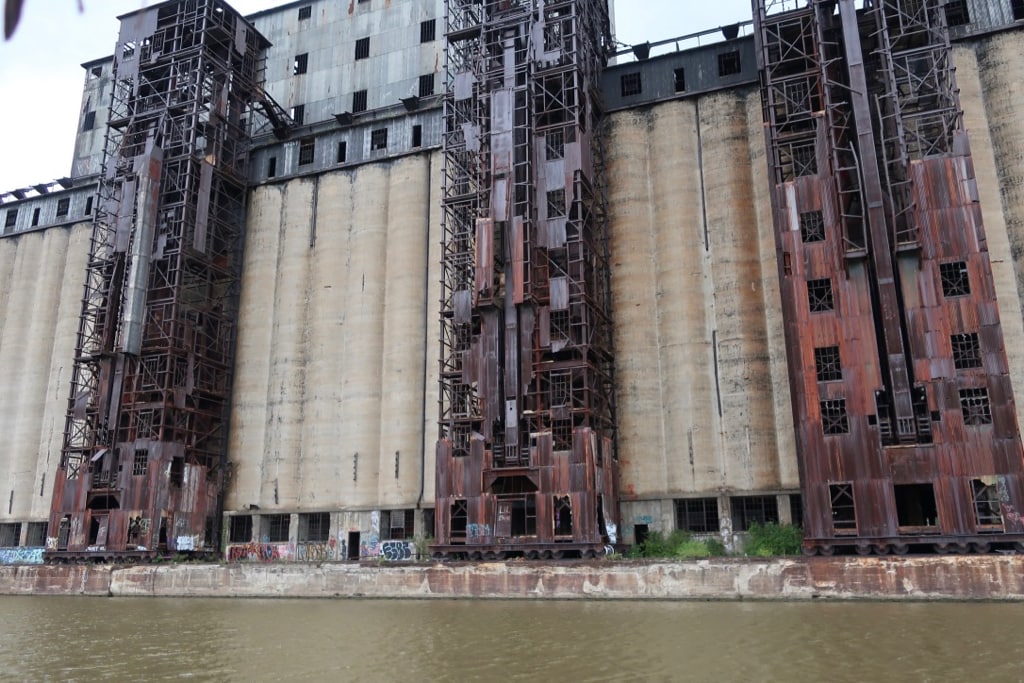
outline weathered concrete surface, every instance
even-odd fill
[[[598,562],[557,564],[509,563],[408,565],[386,567],[350,564],[295,565],[263,564],[141,566],[122,569],[89,566],[45,567],[0,567],[0,594],[108,595],[122,597],[289,597],[606,599],[730,599],[799,600],[811,599],[930,600],[1024,600],[1024,555],[958,557],[870,558],[791,558],[767,560],[719,559],[685,562]]]

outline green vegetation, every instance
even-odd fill
[[[751,556],[766,557],[800,554],[803,537],[802,528],[789,525],[779,525],[774,523],[760,524],[754,523],[749,530],[749,538],[746,548],[746,554]]]
[[[693,538],[691,534],[677,530],[665,537],[661,532],[655,531],[651,532],[642,545],[633,547],[628,556],[632,558],[658,558],[691,559],[702,558],[725,554],[725,549],[721,542],[715,539],[702,540]]]

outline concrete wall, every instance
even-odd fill
[[[772,491],[799,487],[783,353],[783,341],[758,92],[749,87],[613,114],[608,139],[613,299],[618,389],[619,449],[625,498],[659,498],[725,491]]]
[[[49,514],[53,477],[59,463],[90,231],[90,225],[79,224],[71,228],[57,228],[0,239],[0,359],[0,434],[4,435],[5,446],[0,451],[0,521],[44,521]]]
[[[234,474],[227,502],[227,510],[293,511],[414,507],[421,501],[431,502],[436,424],[437,335],[440,155],[436,151],[256,188],[251,198],[241,300],[230,446]]]

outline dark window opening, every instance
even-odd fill
[[[645,524],[636,524],[634,527],[634,542],[635,546],[643,546],[648,538],[650,533],[649,530],[649,525]]]
[[[67,217],[69,213],[70,205],[70,198],[62,198],[57,201],[56,216],[58,218]]]
[[[628,97],[638,95],[642,92],[642,82],[640,72],[636,72],[623,75],[620,77],[621,97]]]
[[[971,23],[970,14],[967,0],[949,0],[945,7],[945,11],[947,23],[950,27],[965,25]]]
[[[986,388],[972,388],[970,389],[960,389],[959,394],[960,404],[965,424],[971,426],[987,425],[992,423],[992,416],[988,393]]]
[[[86,215],[91,215],[93,206],[93,197],[90,196],[86,198],[84,213]]]
[[[789,176],[792,178],[816,175],[818,171],[815,144],[807,144],[793,145],[786,150],[789,154],[788,165],[791,169]]]
[[[564,134],[562,130],[548,131],[545,135],[545,154],[546,160],[555,160],[564,158],[565,149]]]
[[[268,178],[272,178],[276,176],[277,157],[271,157],[268,159],[267,176]]]
[[[303,6],[298,9],[298,18],[300,21],[303,20],[310,19],[312,12],[312,6]]]
[[[70,516],[65,514],[60,521],[58,526],[57,547],[58,550],[67,550],[68,546],[70,531]]]
[[[388,142],[388,129],[385,128],[373,130],[371,133],[371,150],[382,150],[387,148]]]
[[[38,547],[45,546],[48,522],[29,522],[27,525],[27,533],[25,541],[25,546],[30,547]]]
[[[204,546],[208,549],[213,549],[220,545],[219,544],[217,529],[217,518],[213,516],[207,516],[204,523]]]
[[[266,537],[267,542],[274,543],[287,542],[289,533],[290,515],[286,514],[275,514],[271,515],[264,515],[261,519],[262,532],[261,536]]]
[[[253,540],[253,520],[252,515],[237,515],[230,518],[231,522],[227,528],[227,539],[229,543],[248,543]]]
[[[532,536],[536,536],[536,511],[535,498],[532,494],[522,498],[505,501],[510,505],[511,515],[510,535],[513,537]]]
[[[723,53],[718,55],[718,75],[721,77],[737,74],[741,72],[740,52],[736,51]]]
[[[330,518],[329,513],[323,512],[319,513],[315,513],[299,514],[298,542],[326,542],[329,540]]]
[[[996,528],[1001,531],[1004,525],[998,488],[996,482],[988,483],[981,479],[972,479],[973,501],[977,527],[992,530]]]
[[[293,75],[306,74],[308,67],[308,53],[304,53],[295,56],[293,63]]]
[[[4,228],[8,228],[15,227],[17,222],[18,209],[10,209],[6,212]]]
[[[422,75],[419,77],[418,86],[418,97],[428,97],[434,94],[435,86],[435,75],[431,73]]]
[[[369,57],[370,40],[368,36],[357,40],[355,44],[355,52],[354,54],[355,60],[365,59]]]
[[[170,462],[169,477],[170,484],[179,487],[183,484],[184,464],[184,458],[180,457],[172,457]]]
[[[347,158],[347,141],[339,141],[337,146],[337,150],[336,163],[342,163],[346,162]]]
[[[799,494],[789,494],[790,517],[793,525],[796,526],[803,526],[803,510],[802,499]]]
[[[457,500],[450,506],[450,539],[452,544],[461,544],[466,543],[468,516],[467,500]]]
[[[547,217],[550,219],[564,217],[566,216],[566,198],[564,189],[560,189],[547,192]]]
[[[969,277],[966,262],[960,261],[940,264],[940,275],[943,294],[946,297],[964,296],[969,295],[971,291]]]
[[[853,488],[851,483],[829,485],[829,490],[831,505],[833,528],[836,534],[847,533],[856,533],[857,528]]]
[[[429,19],[420,23],[420,42],[423,43],[434,41],[436,36],[436,19]]]
[[[432,538],[436,536],[435,525],[435,508],[427,508],[422,510],[423,536]]]
[[[825,435],[832,435],[845,434],[849,432],[849,423],[845,403],[845,399],[833,399],[820,401],[820,407],[823,431]]]
[[[0,525],[0,547],[16,547],[20,544],[21,527],[21,523],[4,523]]]
[[[89,75],[90,73],[90,80],[96,79],[101,77],[103,73],[103,66],[95,66],[90,69]]]
[[[801,213],[799,217],[799,224],[802,241],[806,243],[825,241],[825,229],[823,215],[822,211],[811,211],[809,212]]]
[[[807,282],[808,288],[809,308],[811,313],[831,311],[834,310],[834,300],[831,279],[826,278],[822,279],[810,280]]]
[[[352,113],[358,113],[366,111],[368,107],[368,101],[367,90],[354,91],[352,97]]]
[[[964,334],[956,334],[951,336],[951,344],[955,368],[958,369],[965,369],[982,367],[982,360],[978,333],[966,333]]]
[[[34,208],[31,221],[31,227],[35,227],[39,224],[40,214],[40,208],[36,207],[38,208]]]
[[[840,351],[838,346],[831,346],[814,349],[815,364],[817,381],[822,382],[840,381],[843,380],[840,356]]]
[[[351,560],[359,560],[360,556],[360,532],[354,531],[350,531],[348,534],[348,538],[346,559]]]
[[[414,529],[415,511],[412,509],[400,510],[382,511],[381,516],[381,536],[382,540],[406,540],[414,538]]]
[[[1013,14],[1013,20],[1020,20],[1024,19],[1024,0],[1011,0],[1011,10]]]
[[[676,68],[674,71],[674,88],[676,93],[684,92],[686,89],[685,68]]]
[[[573,532],[573,525],[571,499],[567,496],[554,496],[554,536],[572,536]]]
[[[744,497],[735,497],[731,499],[733,526],[735,531],[746,531],[754,524],[766,524],[770,523],[779,524],[777,500],[776,496],[746,496]]]
[[[307,137],[301,139],[299,145],[298,163],[300,166],[310,164],[314,161],[315,147],[315,137]]]
[[[292,119],[296,125],[302,125],[304,122],[304,112],[305,108],[303,103],[292,107],[290,113]]]
[[[143,476],[147,474],[148,470],[148,449],[137,449],[134,454],[133,460],[132,475],[135,476]]]
[[[716,498],[697,498],[674,500],[676,528],[680,530],[696,533],[717,533],[720,527],[719,522],[718,502]]]
[[[414,125],[412,128],[412,141],[411,143],[414,148],[422,146],[422,125]]]
[[[938,526],[938,517],[933,484],[927,483],[925,484],[914,484],[894,485],[894,490],[898,523],[899,527],[933,527]]]
[[[83,121],[82,131],[88,131],[94,129],[95,123],[96,111],[90,111],[85,114]]]

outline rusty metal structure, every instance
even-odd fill
[[[754,9],[791,390],[802,484],[806,553],[830,554],[840,548],[866,554],[906,553],[911,547],[946,552],[985,552],[997,547],[1023,547],[1024,460],[971,157],[955,85],[944,7],[940,0],[812,0],[754,0]]]
[[[600,128],[599,76],[611,46],[607,5],[603,0],[451,0],[446,3],[447,81],[445,100],[439,437],[436,464],[436,557],[547,557],[594,556],[616,542],[618,526],[607,229]]]
[[[47,547],[47,559],[132,557],[178,552],[210,552],[218,549],[222,496],[226,480],[226,426],[231,385],[240,259],[247,201],[249,128],[255,102],[274,118],[282,114],[259,88],[265,40],[238,14],[221,0],[174,0],[123,16],[116,54],[103,168],[93,226],[61,460],[54,487]]]

